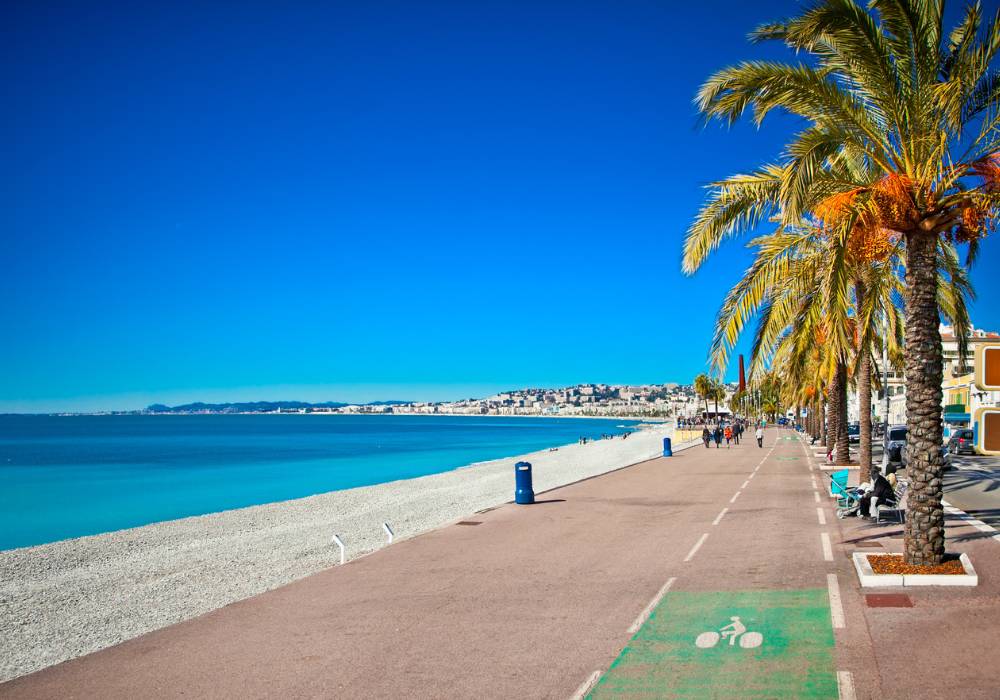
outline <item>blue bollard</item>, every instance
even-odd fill
[[[515,464],[515,475],[516,479],[515,502],[518,504],[530,504],[534,503],[534,494],[532,486],[532,465],[528,462],[522,461]]]
[[[667,437],[663,439],[663,457],[672,457],[672,447],[671,438]]]

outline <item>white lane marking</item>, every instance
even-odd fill
[[[831,621],[834,629],[841,629],[845,627],[845,619],[842,605],[838,579],[836,574],[831,573],[827,575],[828,587],[828,592],[831,614]]]
[[[744,481],[741,487],[741,489],[745,489],[749,484],[749,479],[745,481]]]
[[[816,503],[821,503],[821,500],[818,492],[814,490],[814,499]]]
[[[692,559],[708,537],[708,533],[704,533],[699,539],[689,552],[683,561],[688,562]]]
[[[628,634],[635,634],[642,626],[646,621],[652,612],[672,586],[677,577],[671,577],[661,588],[628,629]]]
[[[956,516],[975,528],[983,532],[993,532],[992,538],[996,541],[1000,542],[1000,532],[997,532],[995,528],[971,516],[963,510],[953,506],[946,501],[941,501],[946,513]]]
[[[809,467],[809,471],[812,472],[814,468],[812,464],[810,462],[808,469]]]
[[[816,509],[818,520],[820,525],[826,525],[826,520],[824,511],[821,507],[817,507]]]
[[[811,476],[811,484],[812,488],[816,489],[817,487],[817,483],[815,479],[815,477]]]
[[[601,671],[598,670],[593,672],[575,692],[571,697],[571,700],[582,700],[593,688],[595,686],[601,675]]]
[[[830,537],[826,532],[820,534],[824,560],[827,561],[833,561],[833,555]]]
[[[723,508],[716,518],[713,520],[712,525],[714,526],[718,525],[721,520],[728,511],[728,508]]]
[[[729,501],[731,504],[734,503],[741,493],[741,491],[737,491],[733,497]]]
[[[856,694],[852,675],[850,672],[842,671],[837,673],[838,691],[838,696],[839,700],[856,700]]]
[[[755,471],[751,473],[750,474],[748,477],[747,482],[749,482],[749,480],[753,479],[756,473],[756,471]]]

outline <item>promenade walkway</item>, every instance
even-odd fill
[[[752,439],[728,450],[698,447],[542,494],[534,507],[504,506],[212,613],[1,685],[0,697],[199,697],[418,697],[425,698],[536,697],[802,697],[835,698],[998,697],[1000,544],[956,515],[949,519],[950,548],[971,552],[983,583],[974,590],[905,590],[912,607],[871,607],[859,588],[848,556],[859,547],[899,551],[900,527],[837,520],[814,457],[791,431],[770,429],[761,450]]]

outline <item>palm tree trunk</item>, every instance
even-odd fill
[[[942,500],[942,387],[943,369],[937,298],[937,237],[916,229],[906,233],[906,290],[905,363],[907,426],[908,471],[910,482],[904,540],[904,558],[906,563],[914,565],[933,565],[942,562],[945,551],[945,536]]]
[[[834,463],[839,464],[847,464],[850,460],[847,426],[847,372],[846,363],[840,359],[837,363],[832,384],[836,398],[835,412],[836,416],[836,425],[834,433]]]
[[[869,344],[859,344],[857,387],[859,403],[859,455],[860,471],[862,478],[869,473],[871,466],[871,444],[872,432],[871,409],[871,357]],[[864,302],[866,293],[866,287],[863,280],[859,279],[855,283],[856,302],[859,312]],[[859,337],[863,336],[863,332],[859,328]]]
[[[828,419],[827,415],[829,408],[828,402],[825,399],[821,398],[821,409],[819,417],[820,422],[821,442],[824,447],[826,447],[828,439]]]
[[[825,444],[832,453],[836,447],[837,437],[839,430],[840,411],[839,406],[840,396],[837,371],[830,381],[827,407],[828,421],[828,427]]]

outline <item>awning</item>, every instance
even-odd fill
[[[968,423],[971,419],[971,415],[968,413],[946,413],[944,416],[944,421],[951,423]]]

